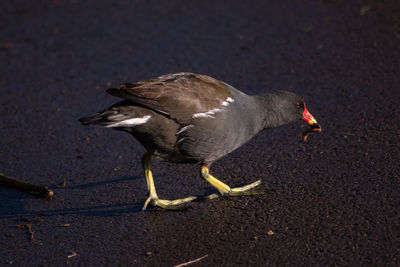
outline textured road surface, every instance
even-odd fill
[[[3,0],[0,5],[0,172],[34,183],[57,187],[65,178],[66,188],[55,189],[55,199],[48,201],[11,189],[0,187],[0,266],[60,266],[70,264],[84,266],[171,266],[206,256],[192,266],[338,265],[393,266],[400,264],[400,63],[400,1],[341,1],[337,0],[301,1],[278,0],[264,1],[20,1]],[[103,93],[108,87],[178,71],[188,71],[207,74],[227,82],[249,94],[255,94],[277,89],[294,91],[304,96],[309,110],[323,127],[323,133],[311,135],[307,143],[301,143],[301,134],[308,126],[299,122],[261,133],[246,145],[214,164],[211,170],[213,174],[231,185],[240,185],[262,178],[263,186],[271,192],[263,196],[234,198],[194,203],[186,212],[140,211],[146,195],[146,187],[139,163],[143,148],[129,135],[107,129],[81,126],[76,119],[105,107],[118,100]],[[153,169],[159,195],[165,199],[215,192],[199,177],[197,166],[155,163]],[[33,241],[26,228],[20,229],[19,224],[30,224],[35,237]]]

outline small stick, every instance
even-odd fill
[[[67,258],[71,258],[77,256],[78,254],[76,252],[72,251],[70,251],[71,254],[67,256]]]
[[[30,234],[32,242],[33,240],[34,242],[34,233],[32,229],[31,224],[18,224],[17,227],[21,229],[22,229],[26,228],[28,233]]]
[[[28,232],[31,236],[31,240],[34,241],[34,232],[32,230],[31,224],[26,224],[26,226],[28,230]]]
[[[303,142],[306,142],[307,140],[307,138],[310,133],[321,132],[322,130],[321,126],[319,125],[315,125],[317,126],[311,127],[304,132],[303,131],[302,138]]]
[[[200,261],[208,256],[208,254],[205,255],[201,257],[187,262],[173,266],[175,267],[179,267],[186,266],[193,263]]]
[[[9,177],[1,173],[0,174],[0,187],[1,185],[13,188],[32,194],[37,195],[41,197],[50,198],[54,195],[54,191],[50,189],[46,186],[39,186],[25,182],[22,181],[14,178]]]

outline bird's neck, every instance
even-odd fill
[[[291,121],[285,115],[280,106],[281,97],[273,92],[263,95],[253,96],[258,110],[259,114],[261,114],[260,119],[260,125],[262,125],[262,129],[267,129],[277,127],[281,125],[285,124]]]

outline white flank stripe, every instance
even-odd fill
[[[213,109],[203,113],[197,113],[192,116],[192,118],[207,117],[213,118],[215,117],[211,115],[213,115],[217,112],[223,111],[221,110],[223,109],[215,108],[217,109]]]
[[[234,99],[230,97],[229,97],[225,100],[232,103],[233,101],[234,103]]]
[[[188,125],[186,126],[181,128],[176,134],[177,135],[178,135],[184,131],[185,131],[195,126],[193,125]]]
[[[114,123],[106,126],[107,127],[130,127],[143,124],[150,120],[151,116],[152,115],[147,115],[141,118],[134,118],[121,121],[117,122]]]

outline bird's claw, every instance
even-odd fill
[[[163,209],[172,210],[184,210],[188,207],[181,207],[182,204],[190,202],[196,199],[196,197],[192,196],[181,199],[172,200],[168,200],[160,199],[157,197],[149,196],[146,200],[142,209],[144,211],[147,207],[149,203],[151,206],[158,207]]]

